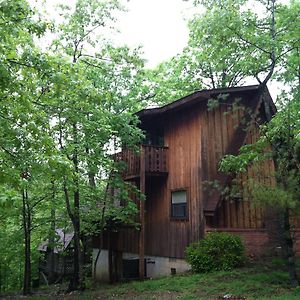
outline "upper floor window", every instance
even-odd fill
[[[164,146],[164,133],[162,128],[158,128],[158,129],[146,132],[145,137],[144,144],[148,145],[159,146]]]
[[[185,219],[188,217],[187,212],[187,191],[185,190],[177,190],[171,192],[171,217],[174,218]]]

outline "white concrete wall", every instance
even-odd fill
[[[154,278],[171,275],[172,273],[172,269],[177,273],[181,273],[190,270],[190,266],[185,260],[181,259],[171,258],[166,257],[150,256],[146,255],[147,269],[147,277]],[[96,271],[96,279],[100,281],[109,281],[108,263],[108,250],[102,250],[98,260]],[[125,259],[131,259],[138,258],[138,255],[133,253],[123,253],[122,258]],[[94,263],[98,250],[93,248],[93,263]]]
[[[185,260],[181,259],[171,258],[151,256],[152,257],[148,256],[146,257],[147,265],[147,277],[154,278],[171,275],[172,273],[172,268],[174,273],[182,273],[186,271],[190,270],[190,266]]]
[[[106,250],[101,250],[97,263],[96,270],[96,274],[93,274],[94,278],[96,278],[97,281],[103,281],[108,282],[109,280],[109,272],[108,251]],[[99,250],[97,249],[93,249],[93,272],[94,270],[94,266],[97,255]]]

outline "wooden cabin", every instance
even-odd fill
[[[140,230],[133,228],[122,228],[112,234],[101,253],[96,268],[95,276],[99,279],[146,277],[155,277],[188,270],[190,266],[184,261],[186,245],[203,238],[206,232],[214,230],[231,232],[241,235],[245,242],[249,254],[258,255],[265,250],[268,238],[263,211],[251,205],[251,199],[241,196],[228,199],[222,196],[221,192],[205,186],[205,183],[217,180],[222,187],[231,183],[229,176],[218,171],[218,165],[224,154],[237,154],[242,145],[256,141],[259,135],[258,126],[267,120],[265,109],[269,109],[275,115],[276,108],[267,89],[262,95],[259,85],[251,86],[205,90],[196,92],[174,102],[159,108],[145,109],[136,113],[141,122],[140,126],[146,136],[139,155],[130,150],[124,149],[117,157],[125,162],[127,167],[123,175],[124,180],[134,183],[146,195],[146,200],[139,202],[139,218],[141,225]],[[271,160],[264,164],[262,169],[265,174],[272,174],[274,166]],[[244,177],[255,176],[255,171],[250,168]],[[94,238],[94,258],[97,252],[98,238]],[[213,107],[213,103],[219,103]]]

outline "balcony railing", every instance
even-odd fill
[[[141,158],[144,156],[145,162],[145,174],[149,176],[160,176],[167,175],[168,171],[167,166],[167,157],[168,147],[155,146],[143,145],[141,147],[141,151],[144,151],[144,155],[142,156],[141,153],[135,153],[133,150],[125,149],[123,151],[116,154],[116,160],[123,161],[126,165],[125,169],[122,175],[124,179],[128,179],[141,176],[140,175]]]

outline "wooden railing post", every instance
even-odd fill
[[[145,247],[145,200],[141,199],[140,200],[140,225],[139,246],[139,277],[142,281],[144,279],[145,271],[144,259]],[[143,146],[141,146],[140,165],[140,192],[145,195],[145,150]]]

